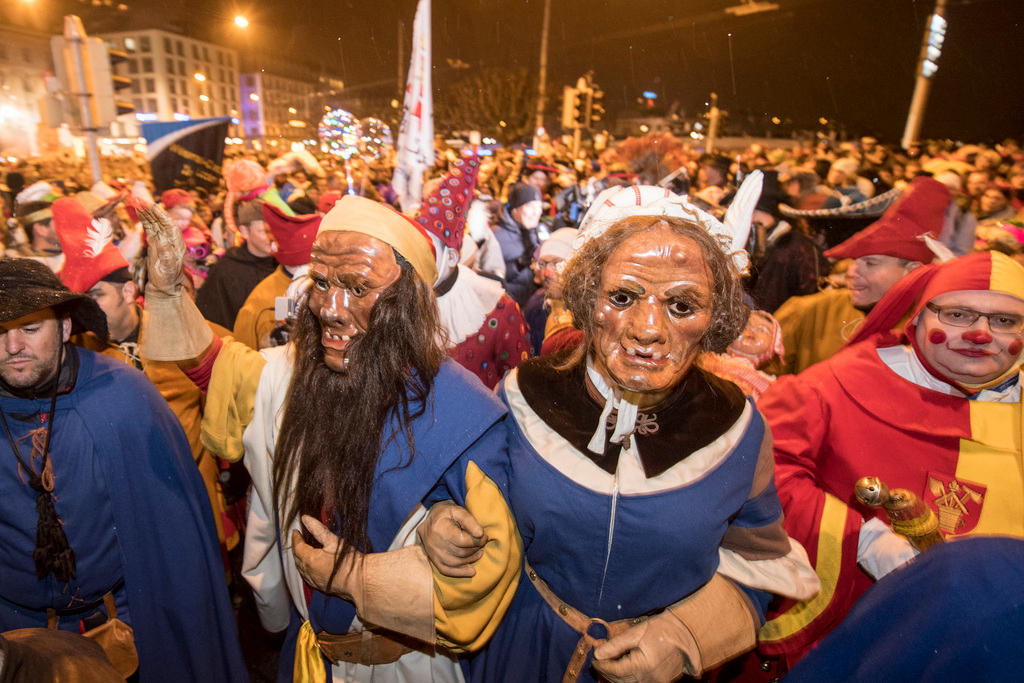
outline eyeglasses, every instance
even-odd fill
[[[1002,333],[1016,334],[1021,332],[1024,327],[1024,317],[1014,314],[997,312],[993,313],[984,313],[967,308],[957,307],[941,307],[928,302],[927,308],[936,314],[940,322],[958,327],[970,327],[981,317],[986,318],[991,331]]]

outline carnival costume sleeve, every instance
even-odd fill
[[[812,376],[780,377],[762,398],[759,407],[765,415],[774,435],[775,476],[788,534],[805,547],[821,583],[821,591],[815,598],[790,605],[761,629],[760,638],[764,651],[783,654],[800,652],[816,640],[819,634],[842,620],[847,608],[872,580],[857,568],[858,541],[863,520],[859,512],[823,488],[818,475],[824,465],[831,411],[814,386]],[[862,475],[851,473],[851,482]]]
[[[483,528],[488,540],[483,549],[482,557],[473,564],[477,572],[471,577],[448,577],[432,567],[434,586],[434,611],[438,642],[454,652],[476,651],[487,642],[505,614],[517,588],[522,566],[523,546],[514,518],[507,502],[507,467],[504,429],[493,430],[482,438],[472,457],[461,458],[446,474],[443,487],[431,496],[435,500],[448,497],[467,509]]]

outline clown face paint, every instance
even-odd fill
[[[634,393],[633,400],[640,408],[651,407],[666,398],[685,376],[700,350],[699,344],[710,323],[713,298],[709,272],[700,249],[693,239],[678,234],[662,223],[629,237],[613,251],[603,269],[595,314],[597,324],[593,352],[594,367],[607,383],[624,391]]]
[[[970,327],[959,327],[941,322],[934,311],[924,307],[918,319],[915,334],[918,347],[927,362],[942,374],[960,384],[977,386],[999,379],[1015,366],[1022,348],[1020,334],[993,332],[985,317],[979,317]],[[998,313],[1024,317],[1024,300],[1006,294],[989,291],[955,291],[936,296],[930,303],[941,308],[963,308],[987,314]]]
[[[366,331],[373,307],[381,293],[400,278],[401,272],[391,247],[382,241],[361,233],[342,231],[329,231],[317,237],[312,250],[312,258],[309,275],[313,282],[307,305],[320,322],[322,330],[321,342],[325,353],[325,364],[334,371],[343,371],[346,360],[346,350],[353,340]]]

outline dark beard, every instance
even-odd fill
[[[404,268],[400,279],[380,296],[373,309],[367,331],[354,339],[347,348],[345,371],[335,372],[324,363],[320,321],[305,305],[299,313],[294,339],[295,365],[275,453],[273,469],[275,504],[283,530],[303,513],[326,521],[346,543],[346,548],[369,552],[373,550],[367,531],[369,505],[379,453],[391,438],[406,438],[413,457],[412,421],[422,414],[445,352],[438,341],[439,319],[432,291],[410,268]],[[297,483],[293,492],[287,490],[292,477]],[[335,572],[342,557],[336,557]]]

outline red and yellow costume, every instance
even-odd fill
[[[883,332],[910,310],[912,319],[931,298],[944,291],[989,290],[1024,296],[1024,269],[1000,254],[977,254],[939,268],[928,268],[894,287],[870,315],[851,346],[795,377],[780,378],[758,403],[773,431],[776,463],[776,483],[783,506],[786,531],[805,546],[822,583],[821,594],[806,602],[788,604],[761,629],[761,652],[782,655],[790,665],[840,621],[873,580],[856,565],[861,524],[875,515],[884,520],[884,512],[857,503],[853,487],[859,476],[876,475],[892,487],[906,488],[918,494],[940,517],[940,531],[947,536],[993,534],[1024,536],[1024,471],[1019,369],[1003,376],[997,389],[968,396],[935,375],[897,333]],[[913,339],[912,322],[906,328]]]

